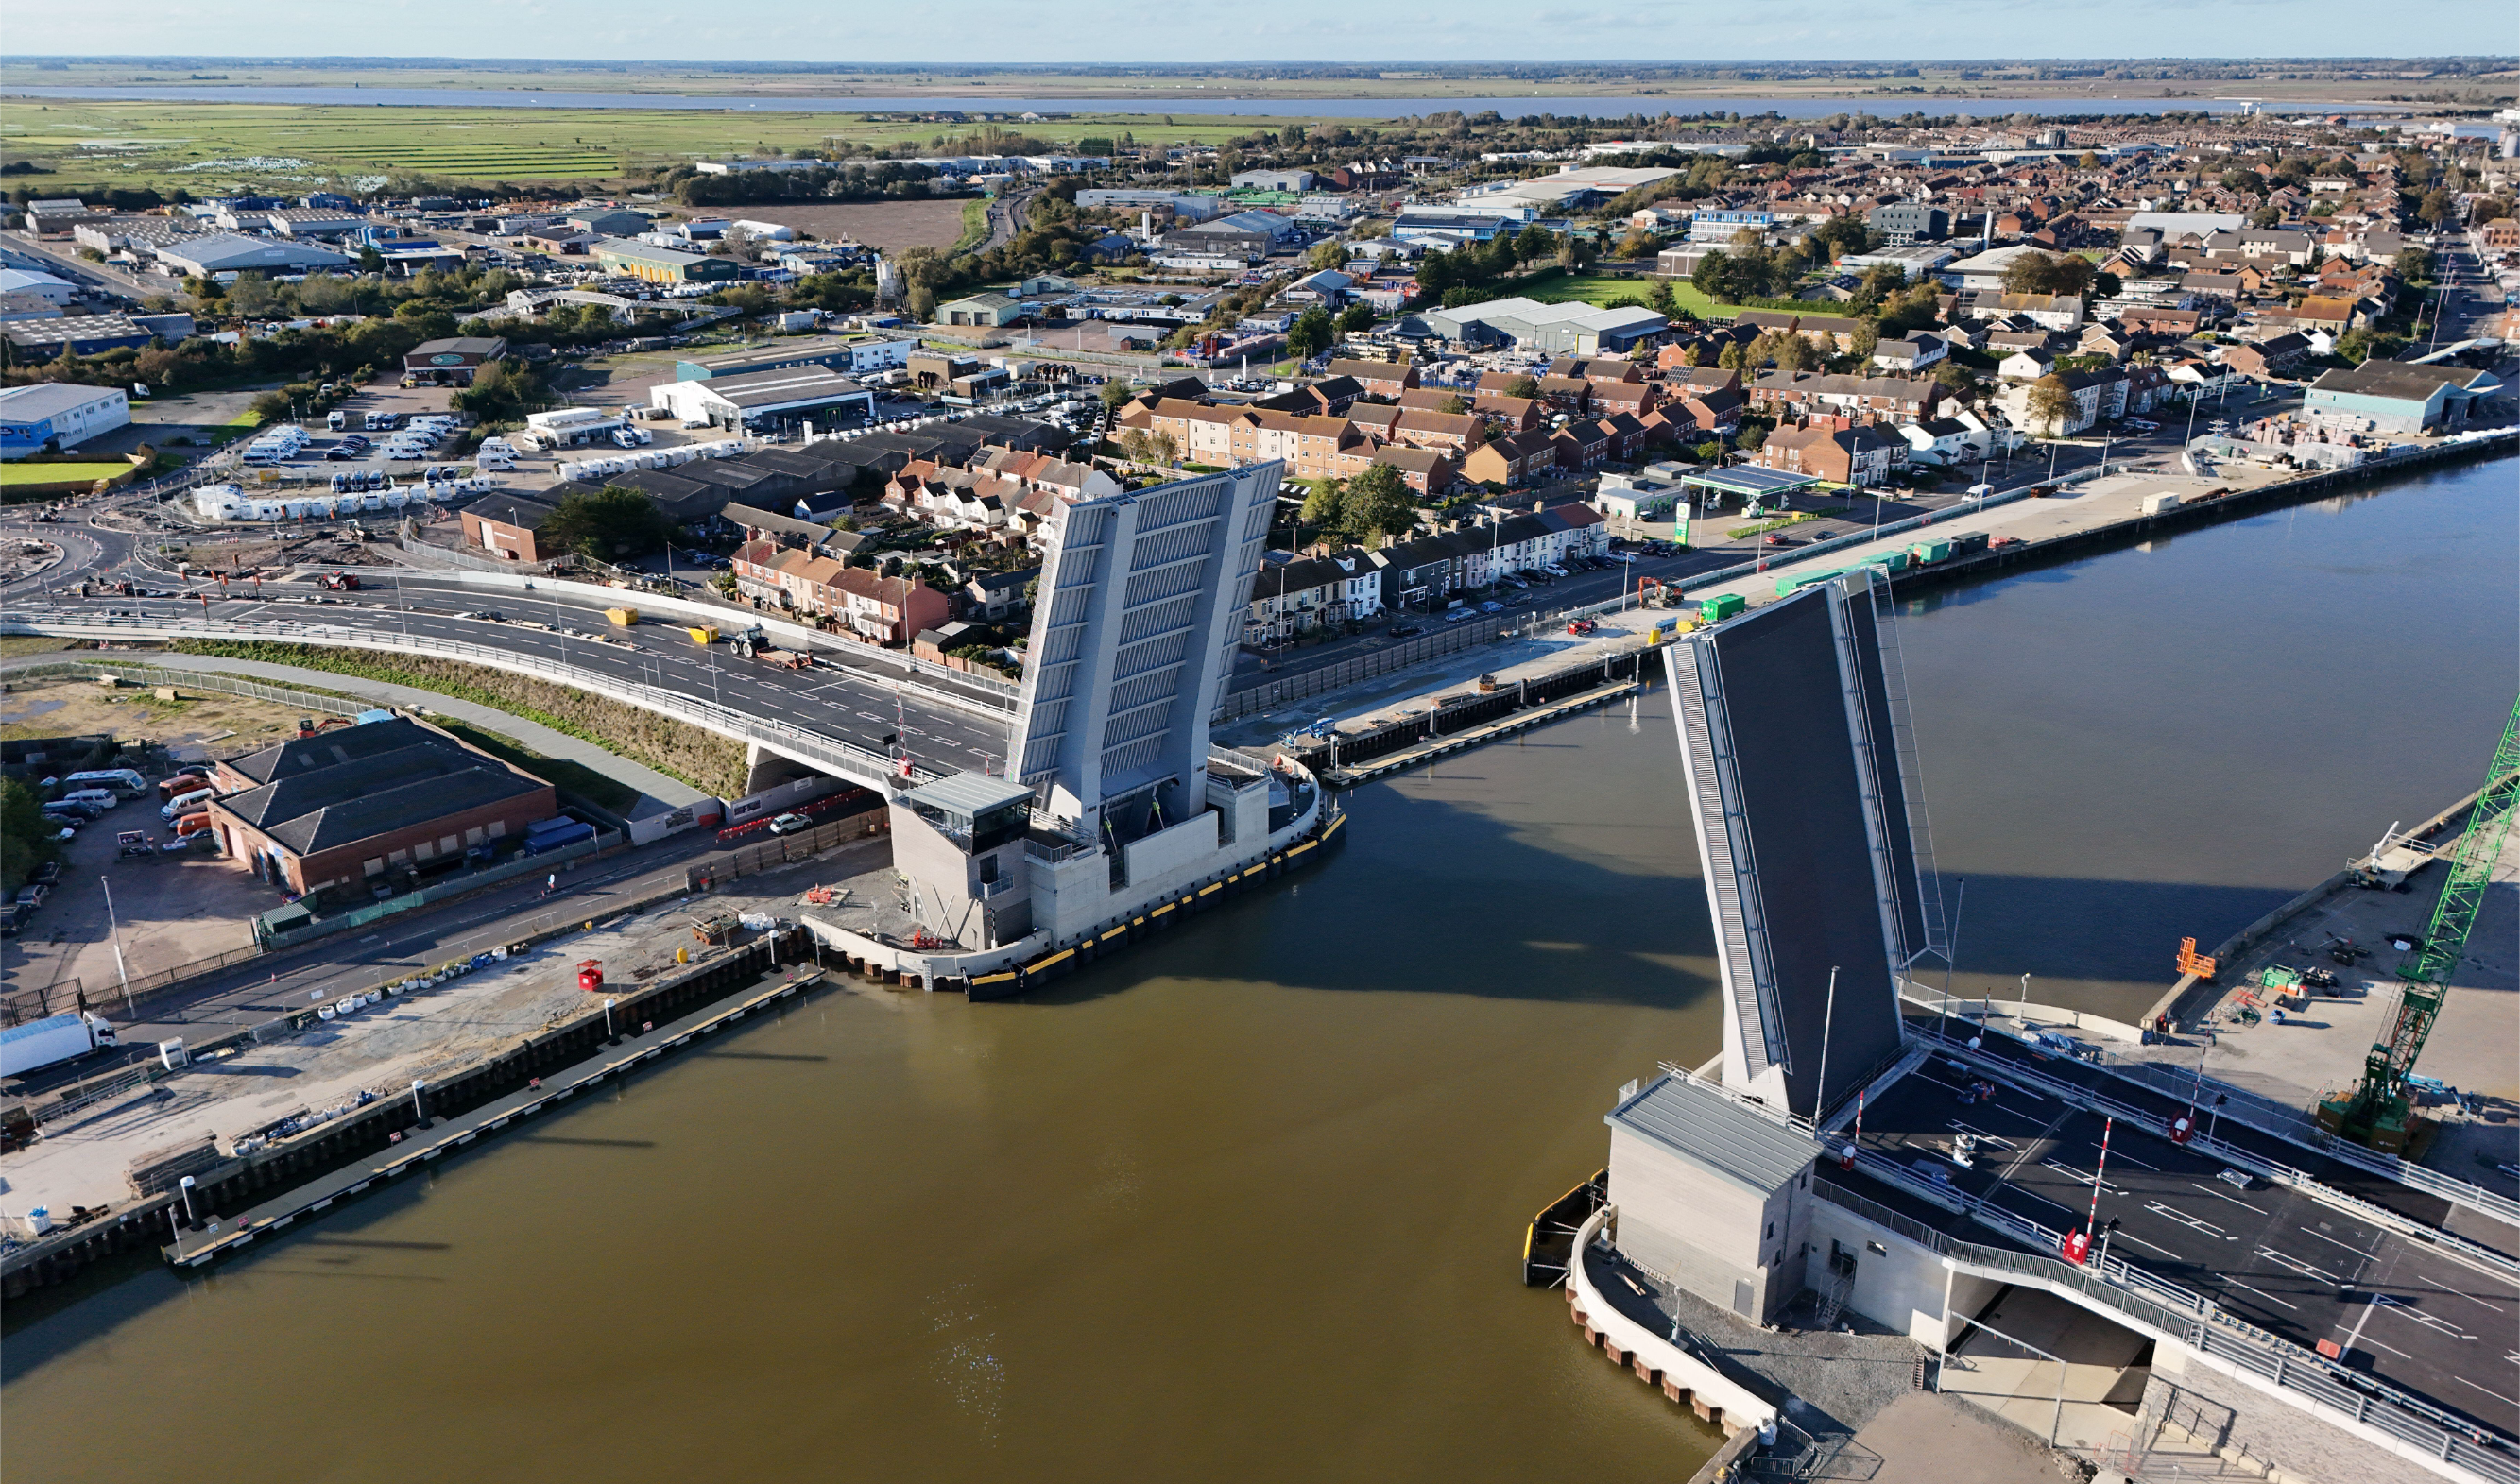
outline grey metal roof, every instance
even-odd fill
[[[1668,1073],[1622,1102],[1604,1117],[1607,1124],[1649,1141],[1700,1167],[1765,1196],[1788,1183],[1824,1153],[1823,1145],[1781,1121],[1745,1106],[1719,1091]]]
[[[906,803],[922,804],[950,814],[972,818],[983,812],[1031,797],[1032,789],[1017,782],[981,774],[966,772],[958,773],[901,795]]]

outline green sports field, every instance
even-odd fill
[[[132,466],[124,461],[36,464],[14,462],[0,464],[0,487],[52,484],[118,477],[129,472]]]

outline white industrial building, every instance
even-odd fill
[[[68,450],[87,439],[130,424],[127,392],[118,387],[101,387],[64,382],[44,382],[0,389],[0,459],[17,459],[45,451],[48,444],[57,450]]]

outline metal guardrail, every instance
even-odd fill
[[[2421,1229],[2421,1240],[2511,1277],[2520,1278],[2520,1261],[2457,1235],[2423,1223],[2336,1189],[2304,1170],[2198,1132],[2187,1140],[2187,1147],[2298,1191],[2312,1198],[2388,1230]],[[1966,1057],[1992,1074],[2034,1086],[2048,1096],[2147,1129],[2164,1124],[2162,1116],[2010,1061],[1991,1060],[1970,1053],[1964,1045],[1936,1030],[1912,1025],[1910,1034],[1940,1045],[1946,1052]]]
[[[2230,1101],[2219,1109],[2219,1116],[2301,1145],[2337,1161],[2442,1197],[2520,1228],[2520,1202],[2461,1180],[2345,1141],[2318,1127],[2313,1115],[2229,1084],[2206,1078],[2201,1095],[2207,1102],[2219,1096]],[[2112,1072],[2169,1096],[2188,1099],[2195,1084],[2193,1075],[2110,1049],[2103,1049],[2101,1064]]]
[[[241,640],[309,644],[372,650],[391,653],[429,653],[559,682],[742,741],[800,751],[814,764],[890,789],[939,781],[943,775],[914,766],[906,780],[896,759],[799,728],[642,683],[628,682],[537,656],[421,635],[407,636],[322,623],[207,621],[167,622],[149,618],[50,618],[30,613],[0,611],[0,633],[117,640]]]
[[[2220,1356],[2283,1389],[2292,1390],[2497,1484],[2520,1484],[2520,1453],[2470,1423],[2384,1382],[2352,1375],[2315,1353],[2225,1314],[2210,1300],[2111,1259],[2098,1274],[2050,1258],[1967,1242],[1902,1215],[1820,1176],[1814,1179],[1815,1193],[1986,1278],[2027,1279],[2075,1293],[2204,1353]],[[1857,1160],[1863,1172],[1945,1205],[1958,1200],[1971,1219],[2036,1246],[2056,1247],[2063,1235],[1935,1185],[1868,1150]]]

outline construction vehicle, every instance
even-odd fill
[[[2412,1071],[2439,1013],[2485,897],[2491,874],[2511,830],[2520,795],[2520,700],[2516,700],[2468,820],[2455,845],[2447,854],[2449,873],[2429,925],[2396,969],[2404,987],[2386,1038],[2371,1047],[2358,1087],[2320,1102],[2316,1117],[2322,1128],[2388,1153],[2404,1153],[2416,1127],[2410,1091],[2422,1086]]]
[[[338,570],[319,577],[319,586],[325,590],[343,591],[359,591],[361,586],[360,579],[353,573]]]
[[[350,718],[339,716],[329,716],[319,720],[312,718],[300,718],[297,725],[297,738],[302,739],[313,737],[320,731],[354,725]]]

